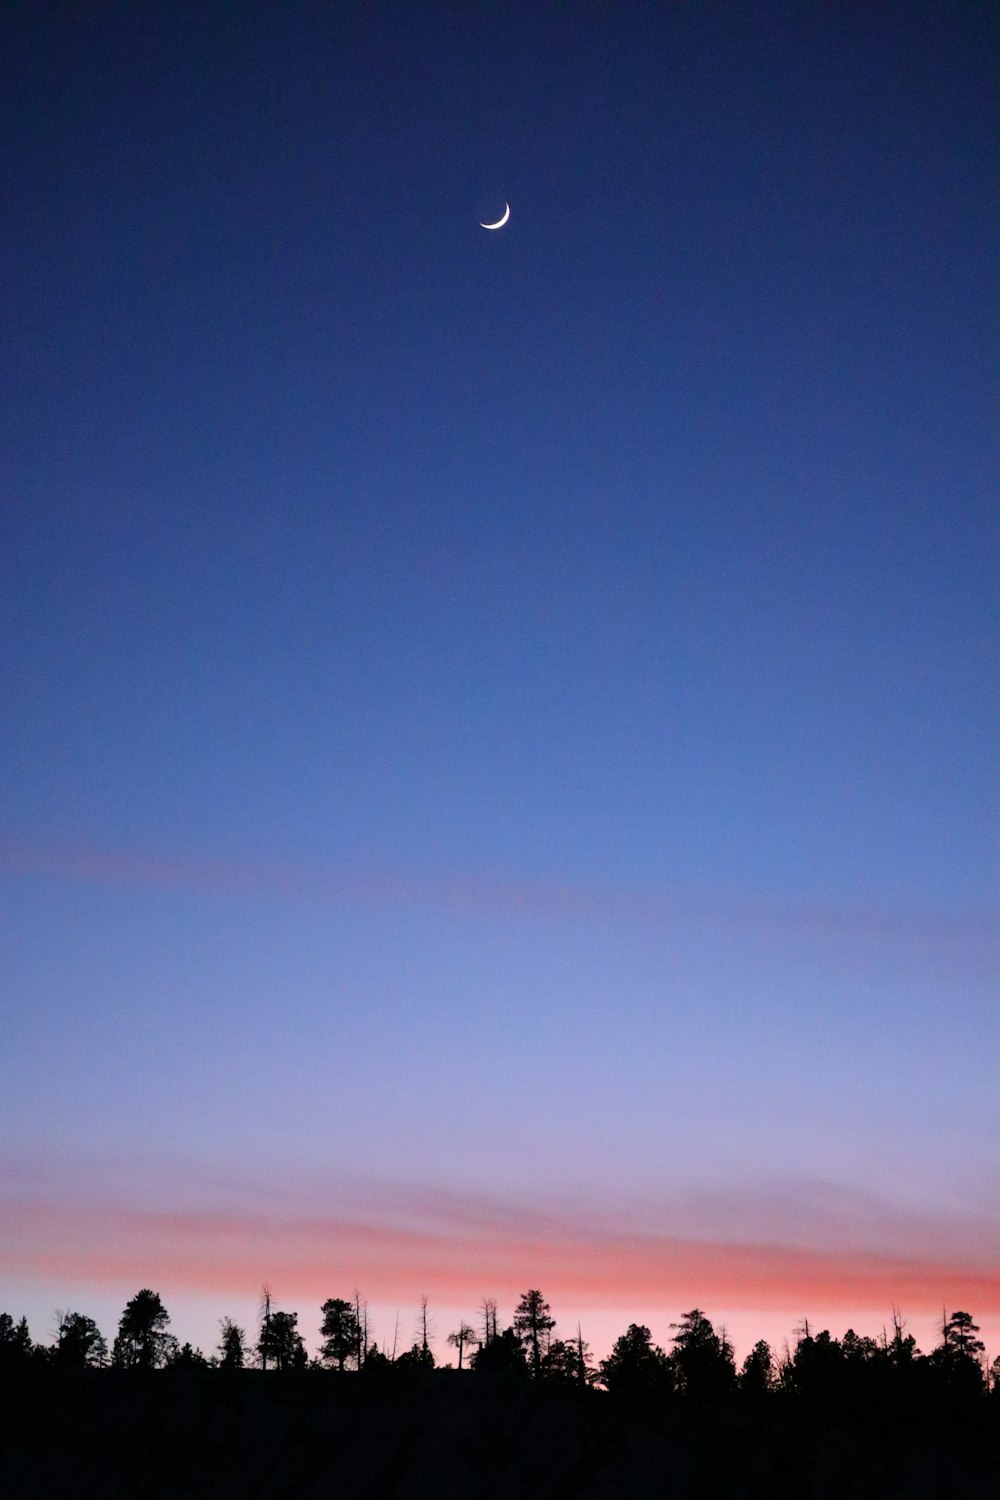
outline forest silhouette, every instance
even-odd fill
[[[658,1346],[645,1325],[630,1323],[604,1359],[595,1362],[580,1327],[561,1337],[550,1305],[539,1289],[526,1290],[504,1325],[490,1296],[443,1338],[458,1362],[438,1367],[428,1299],[421,1298],[413,1342],[381,1346],[369,1337],[367,1304],[360,1293],[325,1300],[319,1310],[317,1354],[309,1357],[296,1312],[280,1308],[266,1285],[251,1333],[227,1315],[220,1320],[218,1346],[208,1354],[174,1337],[161,1295],[145,1287],[125,1304],[111,1345],[93,1318],[77,1311],[58,1312],[53,1344],[34,1343],[25,1319],[0,1313],[0,1489],[13,1495],[486,1495],[616,1496],[893,1495],[949,1497],[988,1492],[1000,1448],[1000,1356],[988,1367],[978,1327],[967,1311],[942,1312],[939,1341],[923,1354],[897,1309],[878,1337],[815,1330],[806,1319],[779,1354],[761,1339],[738,1365],[728,1336],[695,1307],[673,1324],[669,1350]]]

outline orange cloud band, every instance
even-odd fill
[[[407,1228],[355,1219],[257,1216],[241,1213],[184,1213],[62,1205],[50,1201],[24,1200],[4,1204],[0,1268],[8,1273],[62,1280],[71,1285],[131,1282],[202,1293],[246,1294],[267,1280],[316,1301],[357,1284],[372,1298],[411,1297],[420,1290],[453,1304],[486,1294],[515,1296],[528,1285],[541,1285],[548,1295],[591,1306],[670,1305],[686,1300],[750,1308],[812,1306],[887,1309],[896,1303],[916,1312],[939,1310],[944,1302],[986,1315],[1000,1313],[1000,1271],[977,1264],[858,1251],[836,1252],[569,1228],[539,1233],[536,1226],[501,1221],[439,1231]]]

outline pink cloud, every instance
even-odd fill
[[[497,1211],[477,1200],[449,1194],[457,1214],[429,1201],[426,1225],[392,1223],[371,1212],[317,1215],[291,1211],[129,1208],[108,1202],[75,1203],[22,1194],[10,1194],[2,1204],[1,1270],[19,1277],[32,1275],[84,1286],[134,1281],[192,1292],[244,1294],[267,1279],[320,1301],[335,1286],[360,1285],[373,1298],[413,1297],[418,1290],[450,1303],[477,1300],[484,1292],[509,1298],[530,1285],[543,1285],[548,1295],[595,1307],[725,1302],[729,1307],[870,1307],[883,1313],[895,1303],[917,1312],[938,1310],[944,1302],[985,1314],[1000,1313],[1000,1271],[984,1259],[841,1249],[836,1251],[625,1230],[514,1208]]]

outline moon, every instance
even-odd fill
[[[497,221],[490,223],[485,223],[481,222],[480,227],[489,230],[496,230],[504,226],[509,220],[511,211],[509,204],[505,202],[505,208],[503,214]]]

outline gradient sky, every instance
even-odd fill
[[[1000,1346],[996,1220],[994,344],[996,25],[987,5],[43,6],[9,3],[0,22],[4,77],[0,807],[0,1302],[46,1335],[54,1306],[99,1312],[106,1334],[139,1285],[161,1289],[179,1333],[211,1346],[218,1316],[252,1306],[265,1278],[314,1340],[318,1301],[360,1288],[384,1310],[430,1295],[449,1315],[539,1284],[570,1322],[589,1309],[597,1348],[638,1318],[667,1341],[669,1318],[698,1301],[749,1341],[806,1315],[878,1331],[897,1303],[921,1331],[942,1303],[970,1307]]]

